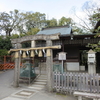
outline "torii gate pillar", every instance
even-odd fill
[[[48,91],[52,91],[52,79],[53,65],[53,59],[52,54],[53,56],[52,51],[52,49],[50,49],[50,56],[48,56],[47,55],[46,60],[47,74],[47,89]],[[52,46],[52,41],[51,40],[47,40],[46,43],[47,46]]]
[[[20,68],[21,57],[20,53],[18,58],[15,58],[15,63],[14,76],[14,85],[13,83],[14,87],[19,87],[19,80]],[[21,44],[19,43],[17,43],[16,46],[17,49],[21,48]]]

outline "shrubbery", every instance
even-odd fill
[[[9,37],[4,38],[4,36],[0,36],[0,56],[8,55],[8,49],[9,51],[12,47],[12,46],[11,42],[10,37]]]

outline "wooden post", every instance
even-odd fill
[[[53,58],[52,49],[50,49],[50,52],[51,56],[47,56],[46,59],[47,73],[47,89],[50,93],[52,90],[52,80],[53,66]],[[46,42],[47,46],[52,46],[52,41],[51,40],[47,40]]]
[[[15,58],[15,63],[14,76],[14,87],[19,87],[19,81],[20,71],[20,67],[21,57],[19,52],[19,57],[17,58]],[[17,48],[21,48],[21,44],[18,43],[17,46]]]
[[[4,69],[3,69],[5,72],[5,68],[6,60],[6,56],[4,56]]]

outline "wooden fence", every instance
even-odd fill
[[[68,93],[73,93],[75,91],[79,91],[93,93],[100,93],[100,75],[98,74],[93,74],[93,75],[86,73],[79,73],[69,72],[61,74],[60,72],[54,72],[53,75],[53,88],[54,90],[63,92]]]
[[[15,66],[14,61],[12,61],[12,58],[14,57],[7,55],[9,56],[0,56],[0,70],[2,70],[13,69]]]
[[[15,65],[14,63],[8,63],[4,64],[0,64],[0,70],[5,70],[10,69],[14,69]]]

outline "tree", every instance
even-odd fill
[[[5,49],[0,49],[0,56],[3,56],[8,55],[8,51]]]
[[[23,13],[23,17],[25,18],[23,18],[25,26],[26,33],[32,29],[32,28],[36,28],[40,29],[45,26],[45,22],[46,22],[45,18],[45,14],[43,14],[39,12],[34,12],[36,13],[30,12],[25,12],[27,13]]]
[[[12,49],[12,43],[11,45],[10,37],[3,38],[5,37],[1,36],[0,37],[0,56],[7,55],[8,53],[8,49],[9,51],[11,47]]]
[[[59,26],[57,24],[57,20],[54,18],[50,19],[52,20],[46,20],[46,27],[50,27]]]
[[[99,52],[100,52],[100,41],[96,44],[92,44],[88,43],[87,47],[89,47],[93,49],[94,51]]]
[[[0,15],[0,30],[3,30],[6,34],[6,36],[11,36],[11,32],[17,29],[17,28],[21,22],[22,18],[21,20],[21,15],[18,10],[13,10],[15,11],[10,11],[9,13],[1,12]]]
[[[72,29],[73,33],[74,34],[88,34],[88,33],[84,31],[84,29],[75,25],[75,27],[74,25]]]
[[[44,27],[45,27],[46,20],[45,18],[45,14],[38,12],[32,13],[34,12],[26,12],[22,13],[17,10],[13,10],[15,11],[10,11],[9,13],[3,12],[0,13],[0,31],[4,31],[6,34],[6,36],[11,36],[11,33],[15,33],[13,34],[19,33],[20,35],[18,36],[22,36],[26,34],[26,35],[30,34],[28,35],[33,34],[37,34],[35,33],[39,31],[39,29],[40,29]],[[33,33],[30,33],[31,32]]]
[[[19,35],[17,34],[12,34],[10,38],[12,39],[19,38]]]
[[[59,21],[59,26],[69,25],[73,25],[74,24],[72,19],[70,18],[62,17]]]
[[[10,37],[3,38],[5,37],[1,36],[0,37],[0,49],[2,49],[11,50],[9,49],[13,47],[12,46],[11,42]]]
[[[38,31],[39,33],[39,29],[37,28],[32,28],[25,34],[28,35],[35,35]]]
[[[79,16],[76,16],[78,15],[74,12],[76,17],[80,20],[80,23],[77,23],[77,25],[82,27],[84,30],[85,31],[87,32],[85,33],[93,33],[94,29],[94,28],[96,24],[100,19],[100,11],[99,4],[98,6],[96,2],[88,1],[87,2],[86,1],[82,7],[83,12],[85,17],[83,19]]]
[[[4,12],[0,14],[0,30],[1,30],[5,31],[6,35],[9,35],[12,30],[10,27],[10,19],[9,21],[10,17],[9,14]]]

